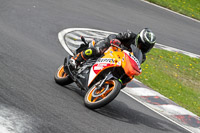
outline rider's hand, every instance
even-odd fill
[[[112,39],[110,42],[111,45],[113,46],[120,47],[121,43],[118,39]]]

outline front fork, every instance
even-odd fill
[[[119,79],[114,76],[113,75],[111,72],[111,70],[106,76],[100,83],[97,87],[97,91],[99,89],[104,85],[105,81],[109,80],[114,78],[115,79],[119,80],[120,84],[121,83],[123,82],[120,82],[120,80],[121,79]]]
[[[97,90],[101,88],[105,82],[105,81],[111,79],[109,78],[114,76],[110,73],[112,72],[109,72],[106,76],[97,87]]]

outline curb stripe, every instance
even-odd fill
[[[161,113],[157,111],[153,108],[147,104],[146,104],[143,102],[134,97],[128,93],[123,90],[120,91],[124,93],[136,101],[148,108],[154,112],[165,118],[170,121],[181,127],[186,130],[192,133],[194,133],[192,131],[184,126],[183,126],[175,121],[166,116]]]
[[[188,115],[176,115],[175,117],[180,120],[186,124],[188,124],[193,127],[197,127],[196,128],[200,127],[200,119],[199,121],[197,117],[195,117]]]
[[[79,31],[75,31],[74,33],[78,34],[79,36],[80,34],[79,39],[80,37],[81,36],[85,36],[86,37],[90,35],[83,33],[85,32]]]
[[[169,114],[167,115],[188,115],[195,116],[198,117],[196,115],[191,112],[187,110],[182,107],[174,105],[159,105],[158,107],[167,113]]]
[[[135,87],[137,88],[133,87],[135,88],[131,87],[133,88],[129,87],[124,87],[126,88],[122,89],[130,94],[138,96],[157,96],[165,98],[164,96],[157,92],[152,90],[141,87]]]
[[[172,104],[173,106],[173,104],[177,106],[178,106],[178,105],[167,98],[165,98],[157,96],[141,96],[141,98],[142,98],[147,102],[154,105],[167,105]]]

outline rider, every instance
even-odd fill
[[[139,62],[142,63],[146,60],[146,56],[145,54],[151,50],[155,44],[156,38],[154,34],[150,29],[146,28],[145,28],[142,30],[137,34],[134,33],[128,30],[125,32],[118,33],[117,35],[113,34],[109,35],[107,38],[91,47],[90,46],[85,50],[84,50],[76,55],[70,59],[70,64],[75,68],[81,63],[85,60],[89,59],[90,57],[99,56],[105,52],[110,46],[111,45],[116,45],[122,47],[122,48],[131,52],[133,52],[134,55],[137,59],[138,57]]]

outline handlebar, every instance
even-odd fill
[[[88,44],[83,36],[81,36],[81,40],[83,41],[85,45],[89,45]]]

